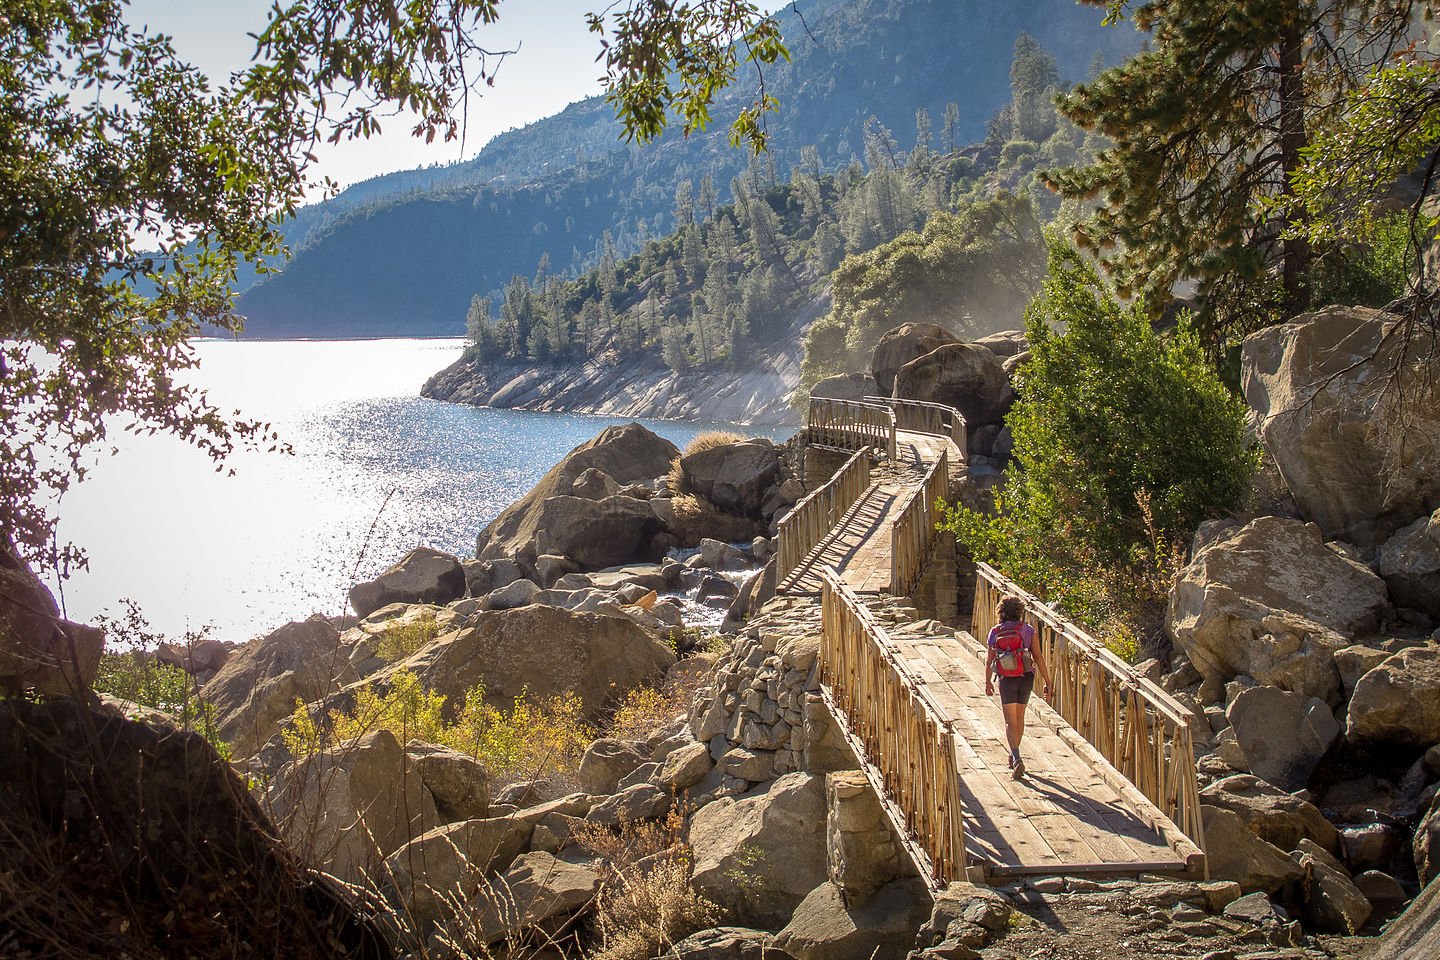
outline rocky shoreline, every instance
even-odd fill
[[[747,357],[747,367],[737,370],[722,369],[676,373],[658,361],[621,365],[609,354],[581,362],[539,366],[526,362],[485,360],[467,355],[430,378],[421,389],[421,396],[452,402],[497,408],[629,417],[643,419],[671,419],[764,426],[798,425],[799,415],[787,400],[799,382],[803,334],[802,327],[779,341],[777,346],[759,349]]]
[[[163,652],[192,673],[252,791],[214,815],[281,838],[306,864],[343,883],[359,927],[345,928],[382,956],[575,956],[824,960],[863,957],[963,960],[1043,956],[1113,960],[1168,957],[1215,960],[1428,960],[1440,954],[1440,629],[1440,404],[1420,387],[1409,390],[1405,437],[1388,432],[1375,369],[1405,369],[1406,357],[1360,355],[1385,341],[1386,319],[1372,312],[1331,308],[1254,336],[1245,344],[1245,388],[1258,432],[1286,488],[1257,514],[1203,524],[1172,589],[1164,626],[1171,646],[1135,668],[1192,709],[1210,880],[1054,877],[995,887],[963,883],[928,892],[910,867],[857,763],[818,695],[816,606],[773,594],[775,522],[835,464],[800,443],[723,439],[683,452],[636,424],[609,428],[573,452],[480,533],[470,560],[420,548],[350,594],[357,618],[295,622],[249,644]],[[298,755],[285,734],[300,702],[319,726],[410,678],[453,719],[467,690],[479,689],[494,710],[527,697],[571,696],[584,719],[603,731],[627,690],[660,690],[660,712],[640,728],[609,728],[566,774],[498,779],[476,757],[386,726]],[[1014,334],[968,345],[921,325],[906,325],[883,339],[871,372],[817,388],[866,395],[879,384],[962,409],[971,423],[970,460],[951,497],[982,505],[1009,460],[1003,417],[1026,345]],[[58,748],[27,746],[24,731],[76,725],[65,707],[34,704],[0,734],[25,761],[0,775],[0,796],[26,795]],[[937,635],[957,628],[937,619],[937,598],[880,598],[870,610],[892,634]],[[153,716],[155,765],[226,771],[212,755]],[[165,831],[198,830],[159,791],[145,816],[173,816]],[[93,721],[123,740],[125,705],[109,705]],[[95,803],[69,817],[75,825],[126,816]],[[724,640],[695,629],[698,614],[723,611]],[[424,628],[414,649],[394,650],[393,637]],[[654,899],[638,906],[623,899],[642,889]],[[962,557],[953,561],[962,586],[971,575]]]

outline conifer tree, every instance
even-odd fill
[[[1315,127],[1328,123],[1338,98],[1382,55],[1371,41],[1386,32],[1382,24],[1404,23],[1418,6],[1408,0],[1172,0],[1145,3],[1128,12],[1125,0],[1084,0],[1118,17],[1130,12],[1139,28],[1152,34],[1149,49],[1061,98],[1060,110],[1084,129],[1101,131],[1115,141],[1091,166],[1052,171],[1046,182],[1070,199],[1098,198],[1101,206],[1075,230],[1081,247],[1098,253],[1124,295],[1145,293],[1152,312],[1161,310],[1175,281],[1189,277],[1201,282],[1203,333],[1213,349],[1235,336],[1303,310],[1309,301],[1305,278],[1312,251],[1303,237],[1291,229],[1289,207],[1268,202],[1285,196]]]

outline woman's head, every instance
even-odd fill
[[[1020,621],[1024,613],[1024,603],[1019,597],[1012,595],[1003,596],[997,606],[997,620],[1001,622]]]

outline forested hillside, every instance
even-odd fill
[[[393,174],[352,188],[332,201],[304,210],[291,229],[293,257],[284,270],[247,290],[239,302],[251,337],[458,334],[473,294],[499,294],[515,274],[531,277],[541,256],[548,256],[550,273],[573,276],[610,255],[621,260],[675,228],[676,189],[687,180],[698,199],[707,174],[717,203],[732,201],[731,180],[747,172],[747,157],[729,147],[724,130],[665,138],[644,150],[617,142],[619,127],[599,98],[574,105],[554,117],[497,138],[468,163]],[[867,161],[872,116],[906,155],[928,119],[929,151],[942,155],[987,136],[986,124],[1009,99],[1010,42],[1025,31],[1054,54],[1059,79],[1076,82],[1091,74],[1098,52],[1112,65],[1139,47],[1139,36],[1129,26],[1103,27],[1093,12],[1065,0],[1012,4],[926,0],[827,0],[804,4],[782,18],[793,61],[774,67],[765,78],[783,113],[769,118],[772,148],[758,174],[766,190],[787,180],[792,166],[803,165],[822,178]]]

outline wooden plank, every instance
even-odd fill
[[[1020,795],[1022,813],[1032,818],[1049,817],[1043,822],[1053,831],[1051,843],[1067,862],[1159,862],[1173,855],[1161,831],[1133,814],[1091,800],[1090,791],[1106,782],[1091,763],[1074,753],[1074,743],[1061,738],[1052,725],[1064,723],[1039,701],[1032,701],[1032,709],[1027,712],[1027,738],[1035,751],[1046,758],[1043,768],[1034,767],[1020,785],[1029,781],[1029,790]],[[915,654],[940,661],[940,668],[933,668],[940,684],[948,685],[959,709],[967,709],[979,715],[993,714],[990,731],[978,730],[977,736],[988,736],[994,746],[986,761],[997,765],[1007,752],[1003,737],[1003,715],[983,693],[983,667],[977,654],[966,650],[958,643],[937,643],[931,638],[913,645]],[[1170,869],[1181,866],[1178,857]]]

